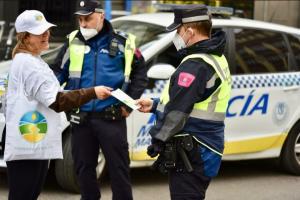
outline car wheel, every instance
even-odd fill
[[[64,134],[63,141],[63,155],[64,159],[62,160],[56,160],[55,165],[55,171],[56,179],[59,185],[64,189],[68,191],[76,193],[80,193],[80,190],[79,185],[77,181],[75,170],[73,164],[72,154],[71,147],[71,134],[70,129],[67,129]],[[97,175],[97,179],[99,179],[103,173],[105,165],[105,159],[103,154],[101,150],[100,150],[98,158],[98,164],[96,169]]]
[[[297,123],[291,130],[289,133],[282,150],[280,158],[280,162],[282,167],[288,172],[295,175],[300,175],[300,123]]]

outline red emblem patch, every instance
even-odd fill
[[[182,71],[179,75],[178,84],[180,86],[186,87],[190,87],[190,86],[194,80],[195,78],[195,76],[189,73],[183,72]]]
[[[136,49],[134,53],[138,60],[139,59],[142,57],[142,54],[140,50],[138,49]]]

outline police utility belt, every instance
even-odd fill
[[[195,141],[191,135],[185,135],[187,136],[174,137],[169,141],[164,144],[164,147],[158,158],[154,163],[151,168],[159,171],[163,174],[167,174],[169,170],[174,169],[180,170],[184,170],[188,172],[192,172],[194,170],[187,155],[187,152],[189,152],[198,147],[199,144]],[[179,164],[178,159],[179,161],[180,159],[183,164],[184,169],[177,165]]]
[[[68,113],[67,114],[68,121],[75,124],[80,124],[86,121],[87,119],[92,118],[100,118],[106,120],[120,120],[124,117],[122,117],[122,113],[121,106],[119,105],[113,105],[106,108],[102,111],[98,112],[86,112],[82,111],[76,112],[75,110]]]

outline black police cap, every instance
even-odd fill
[[[77,4],[77,8],[75,13],[73,14],[82,15],[88,15],[94,13],[92,12],[96,12],[100,13],[104,12],[103,8],[99,0],[79,0]]]
[[[170,32],[176,29],[185,23],[195,22],[202,21],[209,21],[210,19],[208,11],[207,6],[203,5],[184,5],[186,6],[175,7],[174,10],[174,22],[165,29],[167,30],[165,31]]]

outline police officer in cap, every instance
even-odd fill
[[[65,89],[72,90],[82,88],[91,87],[95,85],[105,85],[114,89],[120,88],[133,98],[139,98],[147,84],[146,68],[144,59],[140,52],[135,46],[135,35],[115,31],[108,20],[105,19],[105,14],[99,0],[82,0],[77,3],[78,8],[75,13],[81,29],[73,31],[68,37],[68,40],[59,55],[54,66],[59,80],[61,84],[66,83]],[[80,107],[77,111],[70,114],[70,120],[72,123],[72,153],[77,177],[80,187],[82,199],[98,199],[101,197],[97,181],[96,170],[98,159],[99,149],[100,147],[105,157],[112,186],[113,199],[118,200],[128,200],[132,199],[132,192],[129,174],[129,158],[127,137],[126,118],[131,112],[130,108],[121,104],[115,97],[111,97],[105,100],[94,100]]]
[[[148,154],[153,157],[159,154],[158,160],[154,164],[162,171],[168,171],[171,197],[174,200],[184,199],[189,200],[196,200],[204,199],[206,190],[212,178],[216,176],[220,166],[222,154],[224,147],[224,121],[231,88],[231,79],[227,61],[223,54],[226,41],[224,31],[219,31],[212,34],[212,26],[211,17],[206,6],[188,5],[190,6],[179,7],[174,9],[175,18],[173,23],[165,29],[171,31],[177,30],[173,42],[183,60],[171,77],[160,99],[140,99],[136,102],[141,105],[140,111],[145,112],[156,112],[157,122],[150,131],[152,138],[152,145],[148,147]],[[175,152],[174,156],[171,152]]]

